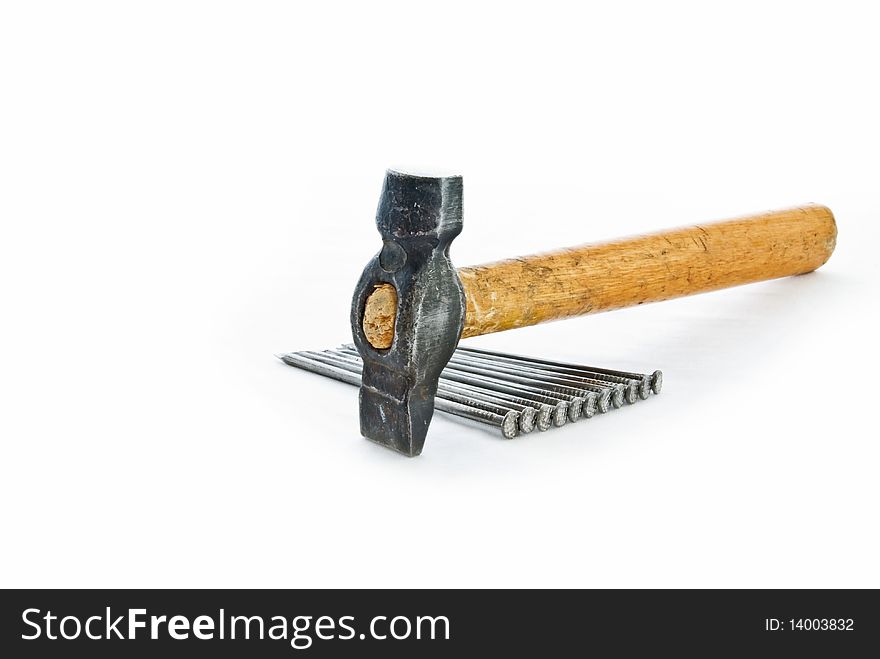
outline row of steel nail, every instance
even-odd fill
[[[651,393],[658,394],[662,387],[662,374],[659,370],[649,375],[545,360],[472,348],[458,347],[440,377],[435,406],[438,410],[500,428],[502,435],[509,439],[535,430],[545,431],[554,426],[559,426],[647,399]],[[280,355],[284,363],[360,387],[362,362],[354,346],[349,344],[333,350],[296,352]]]

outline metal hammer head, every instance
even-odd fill
[[[439,376],[455,350],[463,328],[465,313],[465,299],[462,285],[449,257],[449,245],[462,230],[462,180],[460,176],[425,177],[387,171],[375,222],[383,240],[383,248],[367,265],[356,287],[352,304],[351,321],[354,342],[363,360],[362,385],[360,391],[360,421],[362,434],[371,440],[410,456],[420,455],[432,416]],[[364,329],[364,316],[368,298],[374,294],[387,294],[397,305],[390,305],[388,324],[394,335],[387,341],[371,341]]]

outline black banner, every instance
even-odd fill
[[[863,656],[880,648],[880,599],[874,590],[566,590],[17,590],[0,591],[0,657],[87,656],[91,657],[160,656],[164,658],[223,655],[256,657],[361,656],[378,652],[385,656],[450,656],[460,651],[484,650],[517,654],[586,651],[629,653],[652,648],[664,654],[710,656],[731,651],[793,653],[803,656]]]

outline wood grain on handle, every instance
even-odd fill
[[[462,338],[476,336],[550,321],[684,296],[744,284],[810,272],[826,262],[835,248],[837,230],[832,212],[823,206],[811,205],[671,230],[598,244],[590,244],[551,252],[458,269],[468,305]],[[365,315],[372,313],[369,299]]]
[[[678,229],[599,244],[582,246],[458,270],[466,294],[467,310],[463,338],[537,324],[542,322],[653,302],[747,283],[810,272],[826,262],[835,247],[836,225],[831,210],[822,206],[807,206]]]

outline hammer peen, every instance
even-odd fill
[[[531,325],[813,271],[826,262],[834,250],[837,232],[834,218],[827,206],[809,205],[601,243],[585,245],[455,270],[449,257],[449,244],[462,230],[462,177],[425,177],[387,171],[375,222],[384,241],[381,250],[367,265],[354,293],[351,315],[354,342],[363,361],[360,407],[361,433],[369,439],[410,456],[420,455],[432,416],[439,375],[452,356],[459,339]]]

